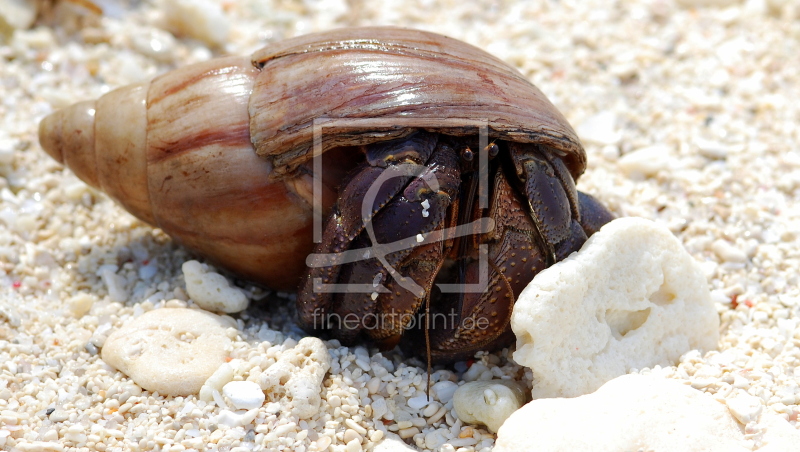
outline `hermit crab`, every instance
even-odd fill
[[[247,279],[278,289],[296,289],[299,324],[309,330],[324,330],[346,343],[366,338],[386,349],[399,344],[427,352],[436,361],[454,360],[511,343],[509,320],[514,300],[537,272],[569,255],[612,216],[597,200],[576,190],[575,182],[585,169],[585,153],[573,129],[543,94],[515,69],[471,45],[433,33],[389,27],[332,30],[271,44],[248,57],[225,57],[175,70],[142,84],[128,86],[52,114],[41,121],[39,134],[42,147],[87,183],[102,190],[143,221],[159,227],[182,244]]]

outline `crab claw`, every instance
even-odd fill
[[[405,138],[378,143],[368,146],[366,150],[366,162],[360,166],[352,177],[344,183],[337,201],[325,225],[321,241],[307,260],[309,270],[298,292],[298,316],[300,325],[307,330],[334,329],[334,335],[341,340],[350,341],[363,329],[363,316],[373,310],[376,298],[372,296],[371,291],[364,292],[362,284],[372,284],[378,274],[385,275],[385,271],[374,258],[364,258],[363,251],[356,250],[372,247],[370,238],[363,233],[368,224],[378,234],[386,230],[385,225],[375,226],[376,222],[386,221],[375,218],[405,187],[416,174],[412,167],[421,168],[427,162],[437,143],[437,135],[422,132],[418,132]]]

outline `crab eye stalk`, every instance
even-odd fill
[[[473,152],[469,147],[465,147],[461,152],[461,157],[464,161],[468,162],[472,161],[474,157],[474,153]]]
[[[498,145],[496,143],[492,143],[487,146],[485,150],[488,152],[490,160],[494,158],[498,155],[500,150]]]

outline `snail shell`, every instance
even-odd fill
[[[419,128],[452,135],[475,135],[475,127],[451,127],[453,120],[486,122],[491,138],[543,144],[563,154],[574,179],[585,169],[585,152],[571,127],[544,95],[517,71],[496,58],[468,44],[433,33],[389,27],[340,29],[273,43],[249,57],[223,57],[162,74],[150,82],[119,88],[94,101],[79,103],[48,116],[40,123],[39,136],[42,147],[87,183],[102,190],[143,221],[159,227],[182,244],[250,280],[280,289],[294,289],[304,269],[304,258],[312,250],[312,197],[310,164],[314,125],[316,119],[382,119],[385,123],[363,129],[339,124],[326,127],[320,140],[326,155],[322,198],[324,208],[333,204],[340,177],[359,162],[352,147],[406,135],[415,130],[398,121],[409,118],[421,121]]]
[[[45,118],[40,125],[40,141],[44,149],[75,172],[85,182],[105,192],[138,218],[160,228],[183,244],[246,278],[277,288],[292,289],[304,268],[302,258],[311,248],[311,209],[285,183],[269,181],[273,165],[255,154],[250,139],[248,105],[258,71],[247,58],[229,57],[189,66],[165,74],[148,83],[124,87],[106,94],[96,101],[82,102]]]
[[[520,384],[512,380],[493,380],[489,381],[477,381],[469,382],[458,388],[453,395],[453,406],[457,415],[463,422],[486,425],[490,431],[496,432],[508,417],[515,411],[525,404],[527,397],[526,392]]]

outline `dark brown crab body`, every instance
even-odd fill
[[[575,250],[611,216],[599,203],[575,190],[574,182],[585,169],[585,154],[572,128],[538,89],[507,64],[467,44],[429,32],[380,27],[338,30],[291,39],[263,48],[249,59],[229,57],[191,66],[160,76],[148,84],[122,88],[94,102],[79,104],[45,119],[40,128],[40,142],[49,153],[72,168],[85,181],[108,192],[139,218],[158,226],[183,243],[245,277],[280,289],[294,286],[310,249],[314,199],[327,214],[320,241],[301,280],[297,303],[300,323],[307,329],[330,329],[335,336],[349,342],[365,335],[387,348],[397,343],[423,304],[430,300],[430,340],[432,356],[441,361],[468,356],[478,350],[507,344],[511,336],[508,325],[513,300],[537,272]],[[319,155],[324,169],[315,188],[313,155]],[[418,345],[424,328],[407,335]],[[453,285],[467,285],[472,291],[453,289]]]

